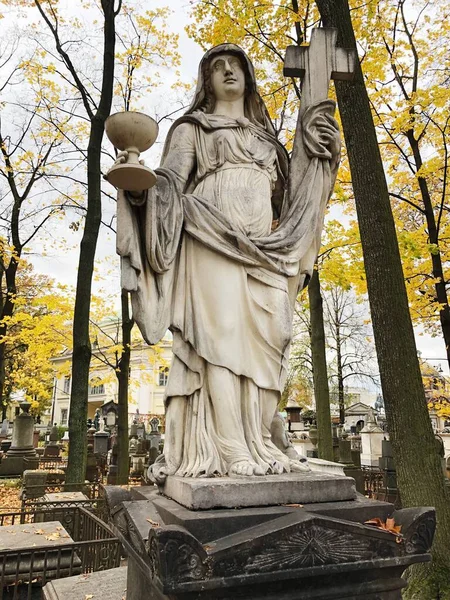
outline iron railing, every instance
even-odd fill
[[[65,518],[63,524],[73,541],[49,546],[35,546],[17,550],[11,549],[0,550],[0,600],[16,600],[40,598],[40,590],[49,580],[114,568],[120,565],[121,544],[106,524],[85,508],[77,506],[64,509]],[[55,520],[56,514],[51,510],[37,511],[3,512],[0,516],[0,525],[10,525],[37,523]]]

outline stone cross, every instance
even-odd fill
[[[301,105],[303,111],[310,105],[327,99],[330,80],[352,80],[356,63],[356,51],[336,47],[337,29],[333,28],[313,28],[309,46],[291,46],[287,48],[284,66],[284,76],[303,78]]]
[[[333,28],[313,28],[311,35],[311,41],[309,46],[291,46],[287,48],[283,72],[285,76],[303,78],[300,110],[298,117],[293,149],[291,164],[296,166],[291,171],[289,178],[289,197],[293,197],[301,185],[308,162],[303,146],[301,125],[303,114],[309,106],[316,104],[327,99],[330,80],[352,80],[357,58],[356,51],[336,47],[337,29]]]

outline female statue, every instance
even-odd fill
[[[278,141],[265,106],[257,91],[252,64],[241,48],[226,43],[207,51],[200,64],[196,95],[186,114],[174,123],[168,134],[155,186],[142,194],[120,193],[118,205],[118,252],[122,258],[122,286],[131,292],[134,317],[147,343],[157,343],[169,327],[173,334],[173,359],[166,391],[166,428],[164,454],[153,467],[152,477],[159,482],[169,475],[193,476],[242,475],[248,476],[309,470],[307,463],[286,452],[285,440],[272,439],[271,426],[285,381],[292,330],[293,308],[298,291],[306,284],[317,256],[326,203],[331,192],[338,163],[340,143],[338,127],[332,115],[334,104],[328,101],[308,112],[304,120],[305,147],[309,158],[301,193],[289,198],[286,192],[289,158],[283,146]]]

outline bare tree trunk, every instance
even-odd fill
[[[130,316],[128,291],[122,290],[121,297],[122,331],[122,345],[123,347],[119,364],[119,372],[117,373],[118,383],[118,437],[117,441],[118,447],[118,467],[117,484],[127,484],[129,476],[129,456],[128,433],[128,405],[129,383],[131,351],[131,333],[134,322]]]
[[[87,154],[88,186],[87,209],[84,229],[80,252],[75,303],[73,330],[72,384],[69,422],[70,442],[68,465],[66,479],[67,483],[76,483],[84,481],[86,465],[86,426],[88,403],[89,373],[91,354],[91,345],[89,335],[89,322],[93,269],[97,242],[101,219],[101,146],[104,133],[104,123],[111,110],[114,80],[115,20],[114,0],[101,0],[104,16],[104,50],[103,77],[100,101],[96,112],[91,119],[91,129]]]
[[[308,287],[310,309],[311,331],[311,346],[313,369],[314,390],[316,409],[318,436],[318,448],[319,458],[332,461],[333,453],[329,390],[327,370],[323,313],[323,302],[320,289],[320,282],[317,269],[315,268]]]
[[[440,305],[439,317],[446,350],[447,361],[450,367],[450,311],[443,269],[441,251],[439,247],[439,233],[431,197],[427,181],[424,177],[417,176],[420,191],[422,198],[427,226],[429,242],[433,245],[433,250],[430,255],[432,266],[432,274],[435,281],[435,299]],[[419,173],[423,165],[421,153],[418,140],[414,136],[414,131],[410,129],[407,133],[407,138],[412,151],[417,172]]]
[[[363,251],[373,326],[389,432],[391,437],[397,471],[398,484],[404,506],[436,506],[438,526],[433,547],[433,564],[413,568],[415,581],[409,590],[410,597],[425,600],[449,597],[450,502],[446,489],[425,399],[394,224],[386,181],[361,68],[358,63],[354,82],[336,82],[337,98],[343,126],[351,171]],[[347,48],[357,48],[347,0],[316,0],[324,26],[338,27],[338,45]]]
[[[343,425],[345,421],[345,407],[344,388],[343,377],[342,354],[342,345],[340,329],[339,308],[335,305],[335,331],[336,353],[337,370],[338,392],[338,399],[339,411],[340,425]]]

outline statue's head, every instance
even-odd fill
[[[234,52],[227,51],[210,55],[206,61],[202,61],[202,75],[205,98],[204,106],[201,108],[206,112],[213,112],[215,104],[217,100],[234,100],[250,94],[253,86],[252,76],[249,71],[246,63],[240,53]]]
[[[197,110],[207,113],[212,113],[219,94],[228,99],[234,99],[232,95],[244,95],[245,99],[244,105],[245,115],[255,124],[262,126],[267,129],[272,130],[272,126],[264,102],[257,91],[253,65],[244,51],[238,46],[234,44],[222,44],[207,51],[200,62],[195,97],[187,113],[191,113]]]

